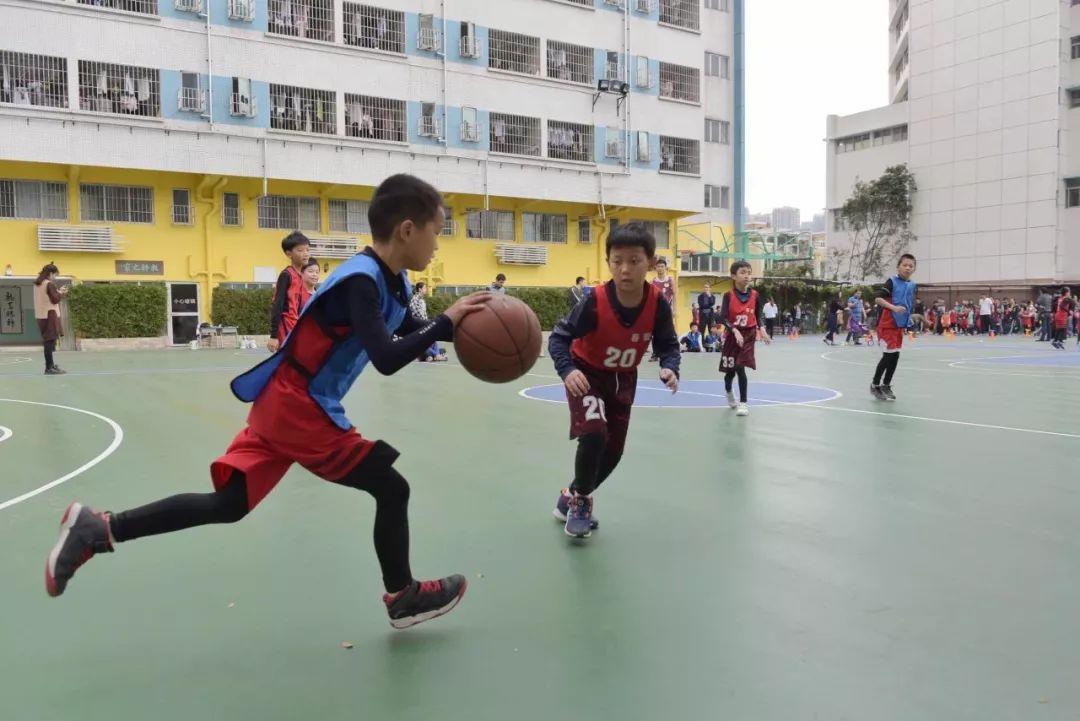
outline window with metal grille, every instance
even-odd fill
[[[700,74],[699,69],[661,62],[659,66],[660,97],[698,103],[700,99]]]
[[[199,13],[203,13],[203,0],[174,0],[174,6],[176,10],[180,12]]]
[[[610,158],[622,158],[624,154],[624,143],[622,130],[618,127],[609,126],[605,128],[605,157]]]
[[[1071,59],[1080,59],[1080,36],[1071,36]]]
[[[591,242],[591,222],[589,216],[580,216],[577,222],[578,226],[578,242],[587,244]]]
[[[172,194],[172,223],[176,225],[189,225],[193,224],[194,213],[191,205],[190,194],[190,190],[186,189],[173,189]]]
[[[80,108],[85,110],[152,117],[160,117],[160,75],[157,69],[80,60],[78,64]]]
[[[143,14],[158,15],[158,5],[157,0],[77,0],[78,4],[106,8],[128,12]]]
[[[514,215],[513,211],[471,210],[467,214],[466,230],[468,238],[499,240],[515,241],[514,224]]]
[[[616,51],[606,51],[605,74],[605,78],[609,80],[615,80],[619,81],[623,80],[623,57],[621,53]]]
[[[474,22],[460,22],[459,45],[459,52],[462,58],[479,58],[481,55],[481,50]]]
[[[730,188],[727,186],[721,186],[720,209],[730,209]]]
[[[730,0],[705,0],[705,8],[717,10],[725,12],[730,12]]]
[[[1071,208],[1080,207],[1080,187],[1073,187],[1071,188],[1067,188],[1066,205],[1067,208]]]
[[[497,113],[490,113],[489,143],[491,152],[506,153],[520,155],[541,156],[540,134],[540,122],[539,118]]]
[[[719,207],[720,199],[720,190],[719,186],[704,184],[704,208],[715,208]]]
[[[547,78],[592,85],[593,81],[593,48],[549,40],[547,44]]]
[[[696,30],[700,28],[699,8],[700,0],[660,0],[659,22],[687,29]]]
[[[491,29],[488,36],[489,54],[489,68],[535,75],[540,73],[540,47],[539,38],[522,34],[499,30]]]
[[[334,42],[334,0],[268,0],[268,32],[286,36]]]
[[[232,90],[230,98],[230,113],[233,116],[244,117],[255,117],[257,114],[257,108],[256,101],[252,93],[251,80],[247,78],[233,77],[231,80],[232,86]]]
[[[587,8],[593,8],[594,4],[593,0],[556,0],[557,2],[571,4],[576,5]]]
[[[239,227],[243,225],[243,216],[240,207],[239,195],[236,193],[229,193],[227,192],[222,194],[222,226]]]
[[[318,231],[320,227],[319,198],[315,197],[306,197],[269,195],[258,197],[258,228],[292,230],[297,229]]]
[[[705,52],[705,75],[719,77],[722,79],[729,79],[730,75],[730,60],[729,56],[709,52]]]
[[[664,171],[698,174],[700,170],[700,153],[699,144],[697,140],[664,136],[660,136],[660,169]]]
[[[720,121],[720,144],[730,144],[730,121]]]
[[[407,142],[406,126],[406,101],[353,94],[345,94],[345,112],[346,134],[352,137],[398,142]]]
[[[330,91],[275,84],[270,84],[271,107],[270,127],[274,129],[324,134],[336,134],[336,101],[334,92]]]
[[[440,139],[442,138],[442,119],[437,112],[437,105],[433,102],[421,102],[421,113],[418,124],[417,132],[420,137],[426,137]]]
[[[523,213],[523,237],[525,242],[540,242],[567,243],[567,232],[568,224],[566,215],[554,214]]]
[[[329,199],[328,203],[329,217],[329,228],[331,232],[371,234],[368,218],[369,202],[358,200]]]
[[[405,17],[403,12],[379,7],[345,2],[343,18],[345,43],[353,46],[404,54],[405,50]]]
[[[120,186],[97,184],[81,184],[80,189],[80,215],[82,221],[92,221],[139,223],[149,224],[154,222],[153,189],[149,187]]]
[[[68,220],[67,197],[67,187],[65,183],[18,180],[0,180],[0,218],[17,219]]]
[[[659,249],[665,249],[669,247],[669,230],[668,223],[664,221],[634,220],[633,219],[628,222],[634,222],[643,224],[656,240],[656,247]]]
[[[594,127],[590,125],[548,120],[547,155],[551,158],[589,162],[593,161],[594,135]]]
[[[64,58],[13,52],[0,50],[0,76],[3,80],[0,90],[0,102],[44,107],[63,108],[68,107],[66,62]]]
[[[205,100],[199,73],[181,72],[181,86],[178,92],[178,110],[200,113],[205,111]]]
[[[455,223],[453,217],[453,210],[449,207],[444,207],[444,222],[439,234],[441,236],[451,236],[455,235]]]
[[[255,10],[255,4],[254,0],[229,0],[228,5],[228,15],[229,19],[251,22],[254,18]]]
[[[1080,107],[1080,89],[1071,89],[1068,91],[1069,99],[1069,108],[1075,108]]]
[[[460,131],[461,140],[465,142],[479,142],[481,133],[478,120],[478,113],[475,107],[466,106],[462,108],[462,117]]]
[[[417,33],[417,48],[421,50],[436,52],[442,48],[441,36],[441,24],[437,24],[434,14],[420,14],[418,18],[419,27]]]

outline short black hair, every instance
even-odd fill
[[[433,186],[420,178],[407,174],[395,174],[385,179],[376,189],[369,206],[368,217],[373,239],[378,242],[390,242],[395,229],[403,222],[409,220],[418,225],[426,224],[435,218],[439,208],[445,207],[441,196]]]
[[[656,239],[643,223],[637,222],[632,222],[619,226],[609,234],[606,243],[606,255],[610,256],[613,249],[640,247],[648,258],[654,258],[656,249]]]
[[[306,270],[309,267],[313,266],[320,267],[320,262],[315,257],[310,257],[308,261],[303,266],[302,270]]]
[[[505,283],[506,279],[506,278],[505,274],[501,273],[498,273],[495,279],[498,283],[500,281]]]
[[[295,248],[302,245],[306,245],[310,246],[310,241],[303,233],[298,230],[292,232],[281,241],[281,245],[283,252],[287,253],[291,251]]]
[[[699,324],[695,322],[692,322],[690,325],[691,328],[698,327]]]
[[[735,276],[740,269],[744,268],[748,268],[752,269],[751,265],[748,261],[744,260],[738,260],[731,264],[730,271],[730,275]]]
[[[585,280],[585,278],[581,276],[578,276],[575,281],[575,285]]]
[[[662,264],[666,266],[668,265],[668,262],[665,256],[659,256],[657,259],[656,264],[658,265]]]
[[[1063,286],[1060,292],[1063,296],[1071,292],[1071,290],[1069,286]]]
[[[906,259],[910,259],[912,262],[917,264],[917,259],[913,254],[907,253],[903,253],[900,257],[897,264],[898,265]]]
[[[414,292],[418,291],[426,287],[426,283],[422,281],[418,281],[413,287]]]

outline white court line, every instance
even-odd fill
[[[1057,354],[1052,354],[1034,353],[1013,355],[993,356],[971,357],[954,359],[947,364],[951,367],[957,367],[971,363],[994,361],[1005,359],[1024,359],[1054,357],[1069,357],[1059,353]],[[1063,368],[1069,368],[1069,366],[1056,366]]]
[[[903,364],[901,368],[912,370],[927,372],[947,373],[956,376],[957,370],[961,370],[965,373],[973,373],[1004,376],[1034,378],[1044,378],[1059,379],[1077,376],[1072,373],[1030,373],[997,371],[971,366],[960,369],[950,363],[950,368],[935,368]],[[867,363],[844,360],[830,357],[830,354],[841,351],[827,351],[819,355],[822,359],[832,362],[867,367],[875,367],[877,363]],[[983,360],[997,357],[1001,356],[986,356]],[[901,351],[901,354],[907,353],[906,349]]]
[[[6,427],[0,426],[0,442],[5,441],[12,437],[13,433],[11,429]]]
[[[7,398],[0,398],[0,402],[8,402],[63,409],[91,416],[104,421],[112,427],[114,437],[111,443],[103,452],[73,471],[57,479],[24,494],[0,503],[0,511],[8,508],[62,484],[95,466],[113,453],[123,440],[124,435],[122,427],[112,419],[94,412],[69,406]]]
[[[14,357],[12,358],[0,358],[0,366],[9,366],[14,365],[19,363],[30,362],[33,360],[27,357]]]
[[[1080,439],[1080,435],[1076,434],[1035,429],[1003,426],[999,425],[960,421],[948,419],[925,417],[860,409],[831,406],[809,406],[826,410],[863,414],[876,415],[911,420],[915,420],[971,427],[1044,435]]]

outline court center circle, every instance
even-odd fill
[[[634,406],[648,408],[703,409],[728,407],[723,380],[681,380],[677,394],[673,394],[657,380],[639,381]],[[748,404],[752,406],[776,406],[812,404],[825,402],[841,397],[841,393],[834,389],[817,386],[776,382],[755,381],[750,383]],[[518,393],[527,399],[557,403],[566,403],[566,396],[563,384],[557,383],[529,387]]]

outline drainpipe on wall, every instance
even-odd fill
[[[70,165],[68,171],[68,197],[69,217],[75,219],[74,223],[78,224],[81,217],[79,180],[81,172],[81,167],[76,165]]]
[[[189,277],[202,279],[205,313],[200,309],[200,320],[211,318],[212,304],[212,285],[214,277],[228,278],[227,264],[223,264],[225,269],[221,271],[211,271],[213,251],[210,227],[211,220],[216,217],[219,207],[217,199],[222,190],[228,182],[228,178],[223,177],[214,182],[213,176],[207,175],[200,182],[196,189],[195,196],[196,203],[204,203],[209,206],[203,220],[204,246],[204,265],[202,270],[192,270],[191,265],[191,256],[188,255]]]
[[[211,132],[214,131],[213,78],[212,44],[211,29],[211,21],[209,3],[213,0],[207,0],[207,6],[205,10],[206,26],[206,44],[208,75],[208,110],[207,117]]]

